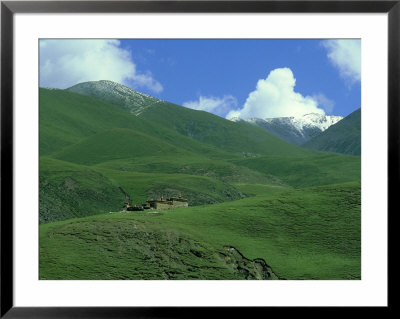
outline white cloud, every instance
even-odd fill
[[[324,94],[320,93],[312,96],[313,99],[317,101],[318,105],[322,107],[325,111],[325,112],[330,113],[333,111],[335,104],[336,103],[332,100],[326,97]]]
[[[145,87],[157,93],[161,92],[163,88],[161,84],[153,78],[149,72],[145,73],[139,73],[134,62],[132,61],[130,52],[121,48],[119,41],[115,40],[90,39],[85,40],[56,39],[58,40],[40,40],[40,87],[51,87],[64,89],[81,82],[103,80],[109,80],[135,87]]]
[[[328,57],[333,64],[338,68],[340,73],[342,77],[348,80],[352,83],[357,82],[361,80],[361,41],[352,39],[341,39],[339,40],[328,40],[322,41],[322,45],[327,49],[328,53]]]
[[[314,113],[325,114],[324,110],[318,107],[317,101],[313,98],[309,96],[304,96],[294,91],[296,81],[290,68],[279,68],[271,71],[266,79],[260,79],[257,84],[256,89],[248,95],[247,99],[242,109],[232,110],[227,114],[226,118],[239,117],[245,119],[256,117],[257,118],[267,118],[280,117],[299,116],[310,113]]]
[[[183,106],[197,110],[201,110],[216,114],[216,115],[223,116],[233,108],[237,107],[237,99],[230,95],[226,95],[221,98],[211,96],[211,97],[200,96],[198,101],[193,101],[183,102]]]

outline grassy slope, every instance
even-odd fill
[[[40,223],[45,223],[113,211],[120,211],[125,200],[125,195],[129,196],[133,203],[142,203],[151,198],[155,198],[181,195],[189,199],[189,205],[201,205],[239,199],[243,197],[242,193],[233,186],[229,184],[211,177],[182,174],[162,174],[130,172],[106,169],[100,167],[79,165],[46,157],[40,157]]]
[[[206,113],[187,109],[169,103],[157,104],[138,118],[119,108],[89,97],[59,90],[40,90],[40,182],[41,222],[45,222],[112,211],[119,207],[125,196],[118,187],[122,187],[135,202],[163,195],[175,195],[180,192],[195,204],[213,203],[240,198],[240,192],[256,196],[244,200],[171,211],[162,215],[120,214],[99,215],[40,226],[41,238],[40,272],[42,278],[85,279],[139,278],[208,279],[213,278],[238,279],[237,274],[218,257],[224,245],[234,245],[248,258],[264,258],[283,277],[290,279],[308,278],[337,279],[360,278],[359,198],[360,184],[335,185],[287,192],[292,187],[302,187],[360,180],[360,158],[318,152],[293,146],[271,136],[261,129],[247,128]],[[167,271],[159,273],[166,263],[172,261]],[[54,158],[80,163],[80,165],[58,160]],[[141,232],[132,231],[136,226]],[[194,246],[196,253],[189,251]]]
[[[119,108],[86,96],[60,90],[40,89],[40,210],[40,223],[120,209],[124,196],[118,188],[119,182],[112,184],[109,179],[85,166],[70,165],[66,161],[77,164],[92,165],[104,162],[132,159],[137,160],[142,157],[151,155],[156,161],[161,160],[168,154],[170,163],[175,163],[178,157],[184,163],[186,157],[193,160],[213,162],[202,155],[209,155],[216,158],[231,156],[172,131],[147,122],[134,116]],[[185,176],[179,183],[180,177],[164,175],[159,178],[140,179],[145,183],[153,181],[148,187],[140,185],[139,200],[144,201],[150,196],[159,196],[167,189],[175,195],[179,192],[190,195],[192,204],[214,203],[242,197],[240,193],[232,187],[217,180]],[[114,176],[120,176],[122,181],[126,180],[121,172],[115,172]],[[46,154],[61,161],[57,161],[42,157]],[[138,198],[135,185],[134,198]],[[254,171],[255,176],[262,175]],[[170,187],[173,181],[175,187]]]
[[[54,158],[86,165],[92,165],[101,163],[106,161],[151,156],[173,155],[178,157],[192,155],[196,155],[189,152],[164,142],[164,141],[130,129],[114,129],[112,130],[107,130],[82,140],[81,141],[63,149],[59,152],[52,154]]]
[[[275,184],[276,185],[270,184],[264,184],[250,183],[236,182],[231,184],[233,185],[233,186],[241,192],[242,192],[244,196],[248,197],[259,196],[263,196],[280,193],[294,189],[291,186]]]
[[[172,273],[174,279],[213,278],[232,279],[232,274],[218,261],[217,254],[226,246],[234,246],[248,259],[263,258],[279,276],[289,279],[360,279],[360,183],[349,183],[285,192],[277,195],[259,196],[238,201],[207,206],[173,210],[159,215],[143,213],[119,213],[94,216],[40,226],[40,279],[163,279],[165,273]],[[201,258],[190,252],[190,247],[200,252]]]
[[[196,155],[188,156],[180,156],[164,154],[160,156],[148,156],[113,160],[100,163],[95,167],[124,171],[148,173],[177,174],[181,174],[212,177],[220,180],[226,182],[270,184],[282,185],[284,183],[272,175],[266,175],[243,166],[239,166],[226,161],[210,159]]]
[[[113,105],[105,103],[94,98],[62,90],[40,88],[40,156],[47,155],[60,151],[67,146],[80,142],[84,139],[99,133],[109,130],[121,128],[130,129],[164,141],[170,144],[176,145],[183,149],[200,154],[217,158],[224,158],[232,156],[209,145],[203,144],[165,128],[136,117],[125,110]]]
[[[42,225],[40,231],[40,269],[39,278],[56,280],[77,279],[119,280],[162,279],[240,279],[222,261],[211,246],[194,240],[183,235],[178,231],[164,228],[144,221],[100,215],[97,219],[91,219]]]
[[[181,134],[231,153],[251,156],[261,154],[265,155],[272,154],[279,154],[288,156],[295,155],[304,155],[313,153],[277,138],[267,132],[262,128],[241,123],[232,122],[207,112],[194,110],[170,103],[164,102],[156,105],[143,111],[139,116],[145,119],[176,131]]]
[[[332,185],[298,190],[274,195],[254,197],[235,202],[219,204],[214,207],[194,208],[188,213],[177,210],[175,215],[165,215],[174,223],[183,227],[203,240],[220,245],[232,245],[249,258],[263,257],[279,276],[289,279],[349,279],[360,278],[360,232],[361,228],[360,183],[351,183],[339,185]]]
[[[105,130],[117,127],[122,128],[134,128],[139,129],[145,127],[142,122],[131,116],[127,116],[127,113],[119,108],[91,98],[68,92],[61,90],[40,89],[40,155],[46,155],[63,148],[68,145],[78,142],[83,138],[87,137]]]
[[[174,131],[193,140],[217,147],[218,149],[237,154],[278,154],[287,155],[312,154],[312,151],[303,149],[281,140],[273,136],[261,128],[241,123],[236,123],[222,118],[207,112],[194,110],[148,96],[144,96],[122,85],[108,81],[93,81],[78,84],[68,89],[74,92],[91,96],[107,102],[125,110],[129,109],[138,114],[139,118],[145,119],[149,122]]]
[[[134,202],[139,203],[143,202],[150,198],[160,198],[162,194],[164,197],[181,195],[189,200],[189,205],[198,205],[216,203],[229,200],[242,198],[242,194],[231,185],[220,181],[210,177],[189,175],[185,174],[172,174],[127,172],[121,171],[98,168],[92,168],[99,172],[121,187],[130,197]]]
[[[39,200],[40,204],[39,219],[39,223],[45,223],[96,214],[104,213],[121,206],[125,198],[125,196],[116,185],[111,182],[107,177],[87,167],[43,157],[40,158]]]
[[[325,131],[308,141],[302,146],[312,149],[352,155],[361,155],[361,109],[358,109],[334,125],[330,127]]]
[[[361,158],[358,156],[349,156],[324,153],[319,153],[319,155],[310,157],[294,157],[272,156],[266,156],[250,159],[236,160],[232,161],[237,165],[241,165],[265,174],[270,174],[275,176],[284,182],[294,187],[304,187],[346,182],[355,181],[360,181],[361,177]]]

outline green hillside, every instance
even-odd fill
[[[39,111],[40,131],[40,155],[47,155],[53,152],[60,150],[66,146],[79,142],[81,139],[103,131],[114,128],[130,128],[132,129],[145,130],[146,124],[117,107],[107,104],[95,99],[61,90],[40,89],[39,95],[40,103]]]
[[[149,199],[156,199],[162,196],[167,197],[173,196],[176,197],[180,194],[184,197],[188,199],[190,206],[197,205],[212,204],[230,200],[239,199],[244,196],[233,186],[210,177],[189,175],[185,174],[173,174],[125,172],[121,171],[93,168],[98,172],[107,177],[124,190],[134,202],[142,203]]]
[[[273,136],[260,127],[255,127],[240,123],[233,122],[222,118],[207,112],[194,110],[150,97],[130,89],[125,86],[114,83],[110,81],[97,81],[78,84],[67,90],[94,97],[112,104],[124,110],[128,110],[139,118],[160,126],[174,131],[189,138],[217,148],[224,151],[240,155],[252,156],[260,154],[264,155],[273,154],[291,155],[308,154],[312,154],[312,152],[283,141]]]
[[[112,130],[107,130],[91,136],[63,149],[62,151],[52,154],[52,157],[63,160],[88,165],[92,165],[108,161],[129,158],[134,158],[151,156],[170,155],[181,156],[190,155],[190,153],[165,142],[161,140],[130,129],[114,129]]]
[[[211,157],[222,158],[230,157],[232,155],[224,153],[212,146],[200,143],[180,134],[144,120],[137,117],[127,111],[115,106],[90,97],[62,90],[54,89],[43,89],[41,88],[39,92],[40,104],[39,110],[40,132],[40,156],[48,155],[61,150],[67,146],[75,144],[88,137],[109,130],[121,128],[130,129],[162,140],[170,144],[177,145],[181,148],[200,154],[204,154]]]
[[[79,165],[46,157],[40,157],[40,196],[39,223],[45,223],[113,211],[120,211],[127,196],[134,203],[143,204],[147,199],[182,195],[183,197],[188,198],[190,206],[197,205],[212,204],[239,199],[245,196],[232,185],[211,177],[182,174],[157,174],[132,172],[106,169],[100,167]]]
[[[267,196],[259,196],[221,204],[171,210],[164,213],[119,213],[100,215],[40,226],[40,279],[47,279],[250,279],[256,279],[266,273],[267,267],[263,267],[262,260],[270,267],[269,272],[283,279],[360,279],[360,230],[361,226],[360,205],[360,183],[350,183],[291,191]],[[253,262],[259,260],[258,265]]]
[[[360,219],[361,213],[360,157],[323,152],[293,145],[274,137],[261,128],[226,120],[206,112],[193,110],[159,100],[110,81],[81,83],[67,90],[40,89],[40,154],[39,183],[40,279],[310,279],[361,279]],[[125,200],[140,204],[150,199],[180,195],[188,199],[189,207],[165,211],[153,209],[137,212],[121,212]]]
[[[243,166],[236,165],[226,161],[211,159],[194,154],[190,154],[187,156],[181,156],[164,154],[157,156],[141,156],[133,158],[129,158],[106,161],[96,165],[96,167],[131,172],[156,173],[181,174],[203,176],[215,178],[228,183],[251,183],[279,185],[285,184],[275,176],[261,173]]]
[[[321,153],[317,156],[297,157],[269,156],[264,156],[256,158],[237,160],[232,161],[237,165],[241,165],[264,174],[269,174],[273,175],[285,183],[297,188],[304,187],[333,184],[361,180],[361,157],[339,155],[326,153]]]
[[[351,155],[361,155],[361,109],[358,109],[337,123],[331,126],[326,130],[305,143],[303,146],[311,149]]]
[[[179,133],[201,142],[215,146],[225,151],[246,156],[280,154],[286,156],[308,154],[313,154],[301,148],[275,137],[261,128],[237,122],[233,122],[203,111],[197,111],[168,103],[156,105],[143,111],[139,116],[149,121],[174,129]],[[169,121],[163,120],[169,116]]]
[[[39,223],[45,223],[96,214],[105,213],[122,206],[125,196],[123,192],[105,176],[89,168],[44,157],[41,156],[39,166]]]

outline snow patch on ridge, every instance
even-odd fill
[[[92,81],[80,83],[66,90],[99,98],[107,102],[117,105],[126,109],[131,113],[137,116],[144,112],[147,109],[159,103],[166,102],[146,94],[134,90],[124,85],[108,80],[101,80],[97,81]]]
[[[292,117],[272,118],[268,118],[263,120],[268,123],[277,122],[275,123],[281,122],[285,122],[292,125],[299,133],[303,134],[305,128],[317,128],[322,131],[324,131],[332,125],[339,121],[344,117],[340,116],[327,116],[316,113],[310,113],[304,115],[300,117]]]
[[[299,133],[303,135],[304,129],[307,128],[318,128],[321,132],[324,131],[332,125],[344,118],[341,116],[327,116],[316,113],[310,113],[304,115],[300,117],[289,117],[267,118],[263,119],[255,118],[251,118],[247,120],[243,120],[250,123],[259,124],[260,122],[289,125],[296,129]],[[229,120],[236,122],[242,121],[239,117],[234,117]]]
[[[125,102],[124,104],[127,106],[134,103],[135,107],[130,109],[131,113],[137,116],[141,114],[145,110],[151,106],[155,104],[163,102],[163,101],[141,92],[136,91],[125,86],[111,81],[105,80],[98,81],[99,85],[105,93],[108,92],[112,93],[114,96]]]
[[[324,131],[332,125],[340,121],[344,117],[340,116],[328,116],[316,113],[310,113],[296,117],[287,117],[267,118],[263,119],[257,118],[252,118],[244,120],[237,117],[230,118],[231,121],[238,122],[245,122],[262,127],[270,133],[280,138],[300,146],[311,138]]]

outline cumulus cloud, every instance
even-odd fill
[[[318,105],[322,107],[325,111],[325,112],[330,113],[333,111],[335,104],[336,103],[332,100],[326,97],[324,94],[320,93],[312,96],[313,99],[317,101]]]
[[[359,82],[361,79],[361,41],[353,39],[340,39],[338,40],[328,40],[322,41],[322,44],[326,49],[328,53],[328,57],[333,64],[338,68],[341,75],[345,79],[350,81],[350,83]]]
[[[200,96],[198,101],[193,101],[183,102],[183,106],[197,110],[201,110],[216,114],[220,116],[224,116],[233,108],[237,107],[237,99],[231,95],[226,95],[221,98],[217,97],[212,97]]]
[[[299,93],[294,91],[296,80],[290,68],[279,68],[271,71],[266,79],[259,79],[255,90],[249,94],[243,108],[230,111],[225,118],[239,117],[244,119],[253,118],[269,118],[280,117],[299,116],[310,113],[314,113],[325,114],[324,110],[318,107],[318,102],[312,97],[308,96],[304,96]]]
[[[109,80],[135,87],[144,87],[158,93],[163,90],[162,85],[152,77],[151,73],[140,73],[131,58],[130,52],[121,48],[119,41],[115,40],[92,39],[84,40],[57,39],[55,40],[40,40],[40,87],[51,87],[64,89],[81,82],[103,80]]]

